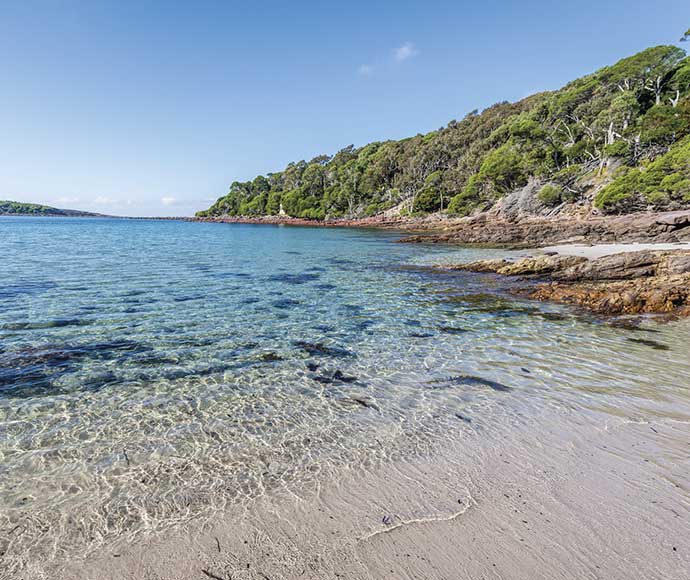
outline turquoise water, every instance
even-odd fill
[[[404,455],[431,452],[435,442],[471,428],[493,432],[549,406],[602,412],[636,419],[658,416],[687,419],[690,329],[687,323],[616,325],[558,307],[519,301],[502,293],[494,276],[433,271],[429,265],[505,254],[499,251],[393,243],[400,235],[384,231],[94,219],[5,218],[0,223],[0,550],[11,571],[37,560],[85,554],[103,544],[170,527],[278,489],[299,493],[336,473],[341,465],[363,470]]]

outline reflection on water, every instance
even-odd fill
[[[104,543],[171,526],[281,488],[300,495],[344,466],[364,470],[395,457],[429,452],[436,442],[472,428],[489,433],[523,422],[548,407],[601,412],[634,420],[654,418],[690,419],[690,324],[616,323],[582,317],[566,309],[516,300],[496,293],[495,277],[427,269],[428,264],[502,254],[496,251],[391,244],[396,234],[372,231],[109,220],[20,218],[0,220],[0,253],[3,257],[3,277],[0,283],[0,550],[6,570],[15,570],[28,560],[83,554]]]

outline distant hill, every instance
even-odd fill
[[[617,215],[647,209],[664,211],[690,208],[690,58],[677,46],[656,46],[572,82],[558,90],[535,94],[515,103],[502,102],[449,123],[446,127],[398,141],[374,142],[359,148],[348,146],[332,156],[324,155],[288,164],[285,169],[245,182],[233,182],[228,192],[207,209],[196,214],[201,217],[285,215],[307,219],[359,218],[384,214],[405,216],[439,212],[462,216],[514,206],[539,215],[589,209]]]
[[[43,216],[47,217],[51,216],[70,217],[108,217],[102,214],[81,211],[77,210],[61,209],[39,204],[27,203],[4,200],[0,200],[0,216]]]

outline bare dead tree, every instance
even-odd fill
[[[649,91],[653,93],[655,97],[655,104],[658,105],[661,103],[661,97],[663,89],[663,77],[660,75],[658,75],[653,79],[648,80],[644,88]]]

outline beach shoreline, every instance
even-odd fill
[[[678,417],[590,416],[563,409],[535,417],[539,428],[524,424],[505,432],[487,433],[468,426],[464,434],[430,455],[384,465],[368,474],[343,471],[338,479],[303,497],[287,494],[270,497],[219,514],[207,522],[124,546],[105,548],[86,561],[75,561],[62,568],[46,570],[47,576],[72,580],[138,579],[185,580],[192,578],[235,579],[418,578],[432,579],[485,577],[529,579],[602,577],[613,580],[640,577],[653,579],[686,578],[690,563],[690,539],[684,531],[690,508],[687,493],[690,482],[687,455],[675,464],[690,433],[687,413]]]
[[[539,352],[530,364],[515,354],[515,343],[503,342],[480,350],[474,364],[491,375],[496,368],[513,368],[523,376],[508,387],[479,377],[478,400],[489,404],[485,421],[480,413],[468,417],[465,411],[432,417],[442,436],[432,450],[379,463],[367,471],[345,464],[302,494],[288,488],[231,506],[204,521],[198,519],[164,530],[153,530],[104,541],[84,559],[70,555],[32,562],[15,577],[23,580],[49,578],[76,580],[138,578],[177,580],[192,578],[232,579],[339,578],[461,578],[498,577],[522,579],[603,577],[623,580],[641,573],[650,578],[680,578],[687,568],[690,545],[682,533],[689,514],[687,448],[690,414],[684,394],[675,392],[671,409],[669,392],[625,395],[604,412],[581,412],[567,395],[544,403],[538,392],[555,386],[548,381],[551,365],[563,370],[567,365],[557,363],[559,351],[550,352],[550,365],[538,367]],[[532,395],[541,401],[533,414],[517,404],[513,415],[507,398],[491,401],[481,387],[499,397],[515,396],[533,408]],[[378,425],[379,409],[362,398],[349,401]],[[414,395],[433,397],[442,387],[430,378]],[[685,350],[673,341],[668,348],[682,365]],[[627,347],[649,348],[653,341],[644,339]],[[137,457],[131,451],[120,460],[127,465]],[[349,382],[338,387],[351,394],[354,388]],[[577,388],[585,392],[592,386],[585,380]],[[465,391],[450,397],[462,401]],[[67,547],[55,544],[55,554]],[[497,353],[487,360],[480,353]],[[519,391],[527,383],[531,392]]]

